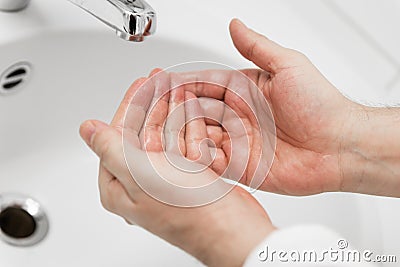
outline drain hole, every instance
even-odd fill
[[[3,89],[8,90],[10,90],[17,86],[21,83],[22,83],[23,80],[17,80],[17,81],[4,84],[3,87]]]
[[[18,91],[18,90],[23,88],[26,83],[29,79],[31,72],[31,68],[29,63],[24,62],[20,62],[11,66],[0,75],[0,95],[2,94],[4,95],[11,94]]]
[[[49,222],[45,213],[42,207],[38,202],[31,198],[20,194],[0,194],[0,241],[3,241],[11,245],[16,246],[23,247],[36,245],[46,237],[49,227]]]
[[[15,238],[26,238],[31,236],[35,231],[36,227],[36,223],[33,217],[26,211],[20,208],[14,207],[10,207],[3,210],[0,214],[0,227],[3,232],[10,237]]]
[[[27,72],[28,71],[24,68],[21,68],[17,69],[13,71],[5,77],[8,78],[6,79],[11,78],[17,76],[26,74]]]

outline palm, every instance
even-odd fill
[[[277,128],[277,147],[275,161],[265,185],[268,190],[294,195],[305,195],[340,190],[341,180],[339,161],[341,136],[346,122],[342,119],[347,117],[347,104],[343,97],[319,72],[305,57],[300,65],[282,70],[266,83],[262,90],[271,104]]]
[[[166,160],[164,156],[177,145],[163,147],[161,137],[164,127],[159,127],[165,120],[171,106],[182,100],[182,95],[172,93],[156,103],[153,110],[148,110],[154,95],[159,93],[159,87],[139,87],[147,80],[139,79],[130,89],[117,112],[111,126],[97,121],[88,121],[82,125],[80,131],[83,138],[101,159],[101,166],[99,176],[99,183],[101,199],[105,208],[123,217],[130,223],[135,223],[199,258],[209,265],[218,266],[238,266],[242,264],[249,253],[264,237],[274,230],[267,214],[256,200],[247,192],[239,187],[230,187],[220,179],[212,170],[205,168],[202,172],[191,174],[173,167]],[[187,123],[187,140],[196,139],[198,120]],[[218,181],[209,191],[190,190],[200,185],[205,185]],[[175,163],[185,158],[174,153],[171,157]],[[198,167],[200,165],[189,161],[186,168]],[[190,209],[179,208],[174,206],[199,206],[203,206]],[[188,142],[187,150],[191,151],[194,147]],[[171,189],[160,176],[173,185]],[[177,125],[173,124],[166,127],[171,129]],[[166,205],[157,200],[172,204]],[[91,132],[94,125],[96,133]],[[240,220],[236,220],[240,216],[244,217]],[[122,146],[121,135],[124,141]],[[220,223],[222,218],[225,223]],[[204,202],[205,197],[208,201]]]
[[[338,190],[341,184],[339,165],[340,136],[342,128],[336,125],[344,126],[344,122],[337,119],[345,117],[343,113],[347,112],[343,98],[329,82],[324,79],[311,63],[285,69],[271,76],[266,72],[259,70],[247,70],[243,71],[261,90],[270,105],[276,125],[276,147],[274,161],[267,178],[259,189],[285,194],[298,195],[314,194],[326,191]],[[237,112],[246,128],[246,132],[250,142],[248,147],[250,156],[260,154],[261,135],[269,134],[252,123],[254,114],[258,119],[264,115],[260,109],[261,103],[254,97],[249,101],[254,113],[248,111],[246,107],[235,94],[221,93],[224,97],[223,102]],[[239,163],[240,158],[231,158],[232,152],[231,141],[228,137],[238,135],[228,131],[222,127],[218,128],[213,121],[206,124],[208,135],[217,146],[216,157],[211,167],[217,173],[222,174],[228,162]],[[250,157],[246,169],[245,174],[241,179],[242,183],[249,184],[249,177],[254,173],[258,163],[257,159]],[[202,106],[205,114],[215,112],[216,106],[202,100]],[[215,87],[211,88],[204,86],[200,97],[208,97],[216,93]],[[301,77],[310,77],[317,77],[316,79],[306,81]],[[250,88],[242,88],[244,92]],[[198,93],[200,90],[192,90]]]

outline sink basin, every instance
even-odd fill
[[[164,23],[175,29],[180,26],[176,20],[169,21],[161,14],[159,34],[140,44],[123,42],[102,25],[73,6],[63,1],[44,0],[34,2],[27,10],[17,14],[0,14],[0,74],[19,62],[28,69],[24,81],[5,95],[0,95],[0,193],[18,193],[30,196],[42,204],[48,217],[50,228],[47,236],[43,241],[32,247],[16,247],[0,241],[0,267],[99,266],[202,266],[198,261],[156,237],[135,226],[128,226],[122,219],[107,212],[101,207],[97,186],[97,176],[98,160],[86,147],[79,138],[78,129],[81,122],[92,117],[109,122],[126,90],[134,79],[147,75],[154,67],[165,67],[193,60],[210,60],[237,67],[245,66],[228,40],[226,25],[210,18],[213,23],[218,23],[225,32],[225,36],[212,40],[219,47],[213,50],[211,41],[203,35],[192,31],[176,31],[174,37]],[[329,194],[300,198],[281,196],[264,193],[254,194],[266,208],[277,226],[288,226],[300,223],[319,223],[329,226],[348,237],[349,243],[357,247],[367,248],[377,253],[393,252],[393,248],[388,245],[395,240],[385,234],[385,219],[380,208],[384,200],[371,197],[346,194]],[[163,1],[159,0],[152,5],[162,14],[171,12]],[[13,22],[15,28],[25,25],[24,34],[13,29]],[[48,12],[51,8],[58,12]]]
[[[1,127],[0,156],[0,193],[15,192],[30,195],[39,201],[47,211],[50,223],[50,230],[46,239],[35,247],[27,248],[16,248],[0,242],[0,266],[24,266],[41,263],[46,256],[46,266],[101,266],[142,266],[176,266],[177,261],[185,267],[195,264],[195,260],[138,228],[126,225],[122,220],[104,211],[100,206],[96,180],[97,160],[81,141],[78,134],[79,123],[88,118],[97,118],[109,121],[128,87],[135,78],[145,75],[155,66],[167,66],[177,62],[191,60],[180,53],[187,50],[189,55],[208,56],[210,52],[161,39],[153,42],[149,41],[142,45],[134,45],[122,41],[107,32],[69,32],[41,34],[18,42],[0,46],[1,70],[18,61],[28,62],[32,69],[25,85],[14,94],[0,96]]]

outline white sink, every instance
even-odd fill
[[[101,207],[97,187],[97,160],[79,138],[78,127],[84,119],[94,118],[109,121],[131,82],[141,76],[147,75],[152,68],[169,66],[193,60],[211,60],[237,67],[245,65],[229,42],[226,27],[228,22],[214,19],[217,14],[199,14],[193,9],[188,9],[184,16],[194,19],[183,26],[179,18],[168,18],[174,10],[161,0],[155,0],[152,4],[160,14],[159,31],[155,36],[140,44],[123,42],[104,26],[67,2],[50,0],[33,1],[29,9],[21,13],[9,14],[0,13],[0,73],[17,62],[28,62],[32,68],[29,79],[20,91],[10,95],[0,96],[0,194],[11,192],[29,195],[39,201],[45,209],[50,223],[50,231],[42,242],[32,247],[15,247],[0,241],[0,267],[105,266],[200,266],[196,260],[154,236],[134,226],[129,226],[121,219],[108,213]],[[387,245],[395,242],[395,237],[385,236],[385,223],[390,218],[381,218],[380,203],[375,198],[344,194],[331,194],[302,198],[278,196],[265,193],[256,193],[257,197],[269,212],[277,226],[286,226],[304,222],[312,222],[325,224],[346,235],[353,246],[371,249],[377,253],[394,253],[394,248]],[[210,38],[203,35],[205,30],[194,31],[200,18],[204,20],[204,28],[217,24]],[[216,50],[211,50],[213,44]]]

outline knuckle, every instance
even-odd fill
[[[258,52],[261,47],[260,47],[262,43],[262,37],[258,37],[260,38],[256,38],[249,47],[248,51],[247,52],[247,57],[251,59],[252,58],[255,56],[257,50]]]
[[[291,49],[288,49],[288,56],[294,60],[300,62],[308,61],[309,60],[307,56],[303,53],[299,51]]]
[[[95,136],[94,144],[95,148],[95,149],[97,153],[101,160],[102,161],[106,161],[110,159],[111,157],[112,150],[113,144],[113,140],[109,134],[108,135],[108,131],[104,131],[99,133]]]

